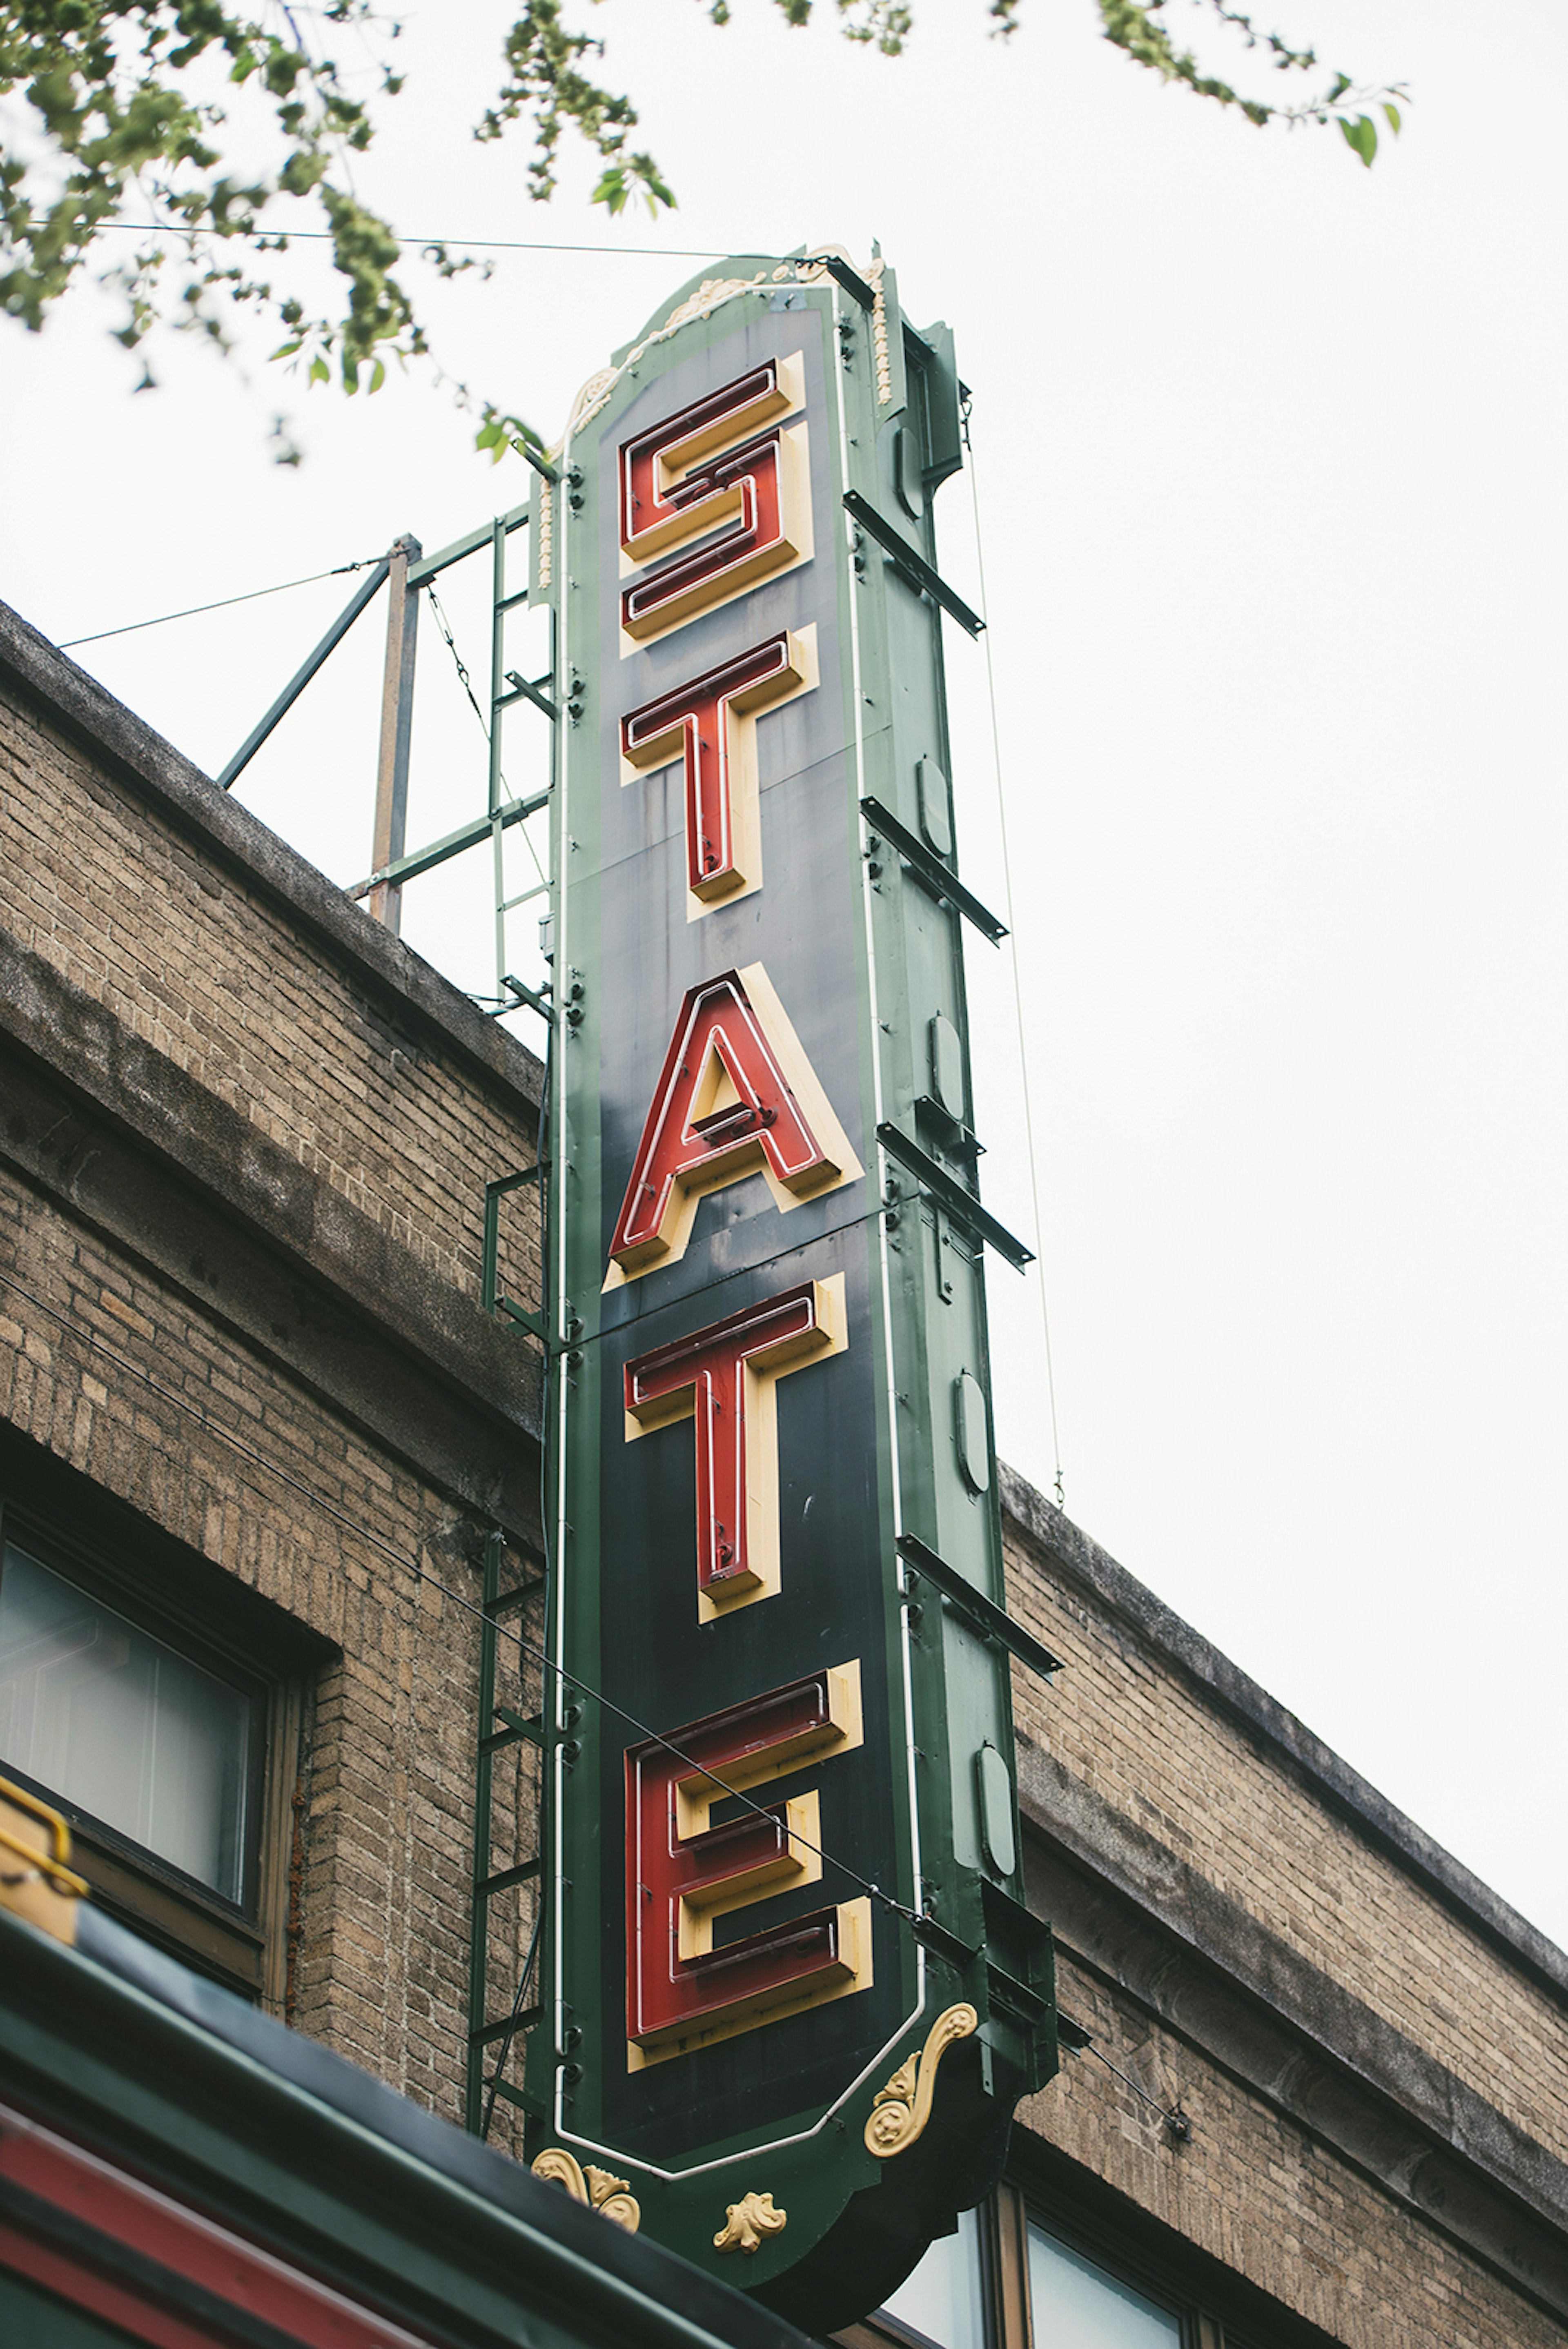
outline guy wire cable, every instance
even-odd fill
[[[369,567],[380,558],[371,557],[347,563],[321,573],[210,603],[72,639],[62,640],[56,649],[67,649],[176,620],[214,611]]]
[[[776,1820],[776,1813],[758,1803],[584,1680],[550,1660],[546,1651],[468,1599],[292,1474],[108,1344],[90,1329],[73,1320],[11,1275],[0,1271],[0,1285],[26,1299],[61,1327],[193,1419],[211,1434],[304,1497],[348,1532],[366,1542],[421,1584],[426,1584],[508,1640],[545,1670],[633,1728],[643,1737],[754,1816]],[[790,1828],[789,1840],[835,1868],[921,1937],[930,1922],[826,1848]]]
[[[988,623],[983,636],[1002,865],[1003,893],[1008,928],[1008,951],[1012,970],[1027,1154],[1035,1226],[1037,1293],[1039,1298],[1054,1469],[1054,1489],[1057,1506],[1064,1508],[1064,1490],[1044,1268],[1045,1252],[1018,949],[1018,936],[1013,906],[1006,811],[991,629]],[[970,406],[966,404],[962,417],[963,439],[968,454],[981,615],[987,617],[985,576],[976,471],[970,422]]]
[[[392,241],[400,247],[471,246],[479,250],[514,251],[642,257],[720,259],[725,257],[725,248],[674,248],[478,238],[460,236],[411,236],[394,234]],[[109,220],[99,222],[98,228],[121,230],[146,235],[169,235],[190,239],[218,233],[208,225]],[[254,230],[244,233],[269,238],[280,236],[289,241],[334,241],[334,231],[267,227],[258,222]],[[768,254],[742,246],[737,251],[758,259],[787,257]]]

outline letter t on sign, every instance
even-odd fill
[[[759,795],[755,739],[756,717],[815,685],[815,625],[796,634],[787,630],[622,718],[621,742],[625,762],[635,775],[683,759],[687,885],[695,900],[688,918],[700,916],[710,906],[759,888],[762,878]]]
[[[624,1371],[628,1441],[693,1415],[696,1423],[696,1533],[699,1620],[708,1621],[732,1607],[775,1594],[781,1584],[775,1381],[784,1374],[845,1348],[843,1274],[821,1281],[808,1281],[628,1363]]]

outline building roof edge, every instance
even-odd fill
[[[1425,1832],[1216,1647],[1179,1617],[1016,1471],[999,1462],[1000,1495],[1004,1514],[1068,1576],[1160,1652],[1258,1738],[1279,1753],[1333,1807],[1391,1856],[1475,1930],[1501,1950],[1560,1998],[1568,1998],[1568,1955]]]
[[[0,670],[80,741],[105,759],[147,799],[275,900],[341,958],[356,966],[379,988],[394,995],[485,1078],[538,1107],[543,1083],[543,1064],[523,1043],[478,1009],[458,988],[362,909],[328,878],[15,611],[0,601]]]

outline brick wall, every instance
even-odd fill
[[[466,1295],[479,1295],[483,1185],[528,1163],[514,1099],[499,1096],[395,994],[309,932],[255,875],[224,860],[118,778],[35,705],[13,690],[0,698],[0,926],[282,1148]],[[503,1216],[514,1295],[537,1287],[537,1202],[529,1187],[509,1195]]]
[[[1533,1981],[1356,1826],[1116,1614],[1065,1581],[1017,1531],[1010,1548],[1010,1606],[1067,1666],[1048,1694],[1020,1671],[1014,1692],[1017,1727],[1247,1910],[1564,2158],[1568,2158],[1568,2040],[1562,1996]]]
[[[1061,2002],[1132,2075],[1162,2097],[1179,2094],[1193,2134],[1175,2144],[1148,2106],[1088,2055],[1066,2056],[1061,2076],[1020,2111],[1018,2126],[1059,2148],[1201,2251],[1206,2252],[1349,2349],[1556,2349],[1564,2337],[1562,2326],[1325,2147],[1312,2129],[1286,2117],[1195,2050],[1190,2040],[1151,2024],[1147,2013],[1069,1961],[1060,1970]]]
[[[417,2099],[456,2117],[463,2082],[483,1547],[492,1526],[511,1537],[510,1582],[536,1537],[538,1391],[528,1342],[477,1309],[483,1185],[533,1159],[540,1071],[524,1051],[73,669],[0,611],[0,1421],[176,1546],[214,1588],[242,1586],[329,1645],[300,1692],[304,1733],[280,1763],[292,1865],[273,1923],[287,1947],[272,2002]],[[1530,2349],[1567,2337],[1568,2290],[1568,1966],[1016,1479],[1004,1479],[1012,1609],[1067,1665],[1048,1694],[1021,1672],[1015,1687],[1031,1899],[1058,1924],[1063,2005],[1147,2092],[1138,2097],[1092,2055],[1075,2057],[1021,2116],[1022,2172],[1033,2142],[1350,2349]],[[497,1756],[493,1867],[534,1847],[533,1748]],[[535,1913],[526,1885],[493,1904],[487,2014],[508,2007]],[[511,1195],[504,1283],[527,1299],[537,1288],[537,1203],[526,1189]],[[527,1655],[503,1640],[497,1696],[525,1713],[539,1701]],[[1156,2109],[1179,2096],[1192,2130],[1180,2143]],[[516,2147],[516,2115],[503,2104],[492,2141]]]
[[[8,616],[0,617],[0,942],[9,974],[0,1031],[0,1420],[191,1557],[192,1573],[253,1590],[336,1651],[301,1688],[299,1749],[276,1756],[288,1842],[270,1921],[281,1944],[269,2004],[419,2100],[460,2118],[464,2064],[483,1551],[490,1526],[507,1527],[515,1568],[537,1530],[537,1387],[528,1339],[478,1310],[483,1184],[534,1161],[540,1070],[533,1057]],[[528,1748],[496,1765],[496,1865],[533,1847]],[[504,1203],[502,1280],[512,1295],[536,1301],[538,1204],[526,1187]],[[532,1918],[532,1887],[494,1903],[490,1937],[493,2005],[509,2005]],[[504,1641],[498,1695],[528,1709],[538,1696],[515,1647]],[[493,2141],[512,2143],[512,2115],[502,2106]],[[220,1234],[192,1247],[197,1216]]]
[[[1141,2098],[1092,2054],[1064,2056],[1062,2073],[1020,2116],[1033,2135],[1351,2349],[1407,2344],[1529,2344],[1568,2340],[1568,1962],[1028,1487],[1004,1475],[1010,1609],[1066,1666],[1048,1689],[1015,1666],[1019,1767],[1032,1903],[1057,1926],[1062,2007],[1146,2093]],[[1179,2101],[1192,2125],[1185,2142],[1159,2116]]]

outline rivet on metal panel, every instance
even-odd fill
[[[946,1252],[950,1245],[950,1236],[946,1219],[940,1207],[933,1204],[931,1224],[934,1243],[935,1279],[938,1295],[944,1303],[951,1304],[954,1293],[953,1284],[949,1276]]]

